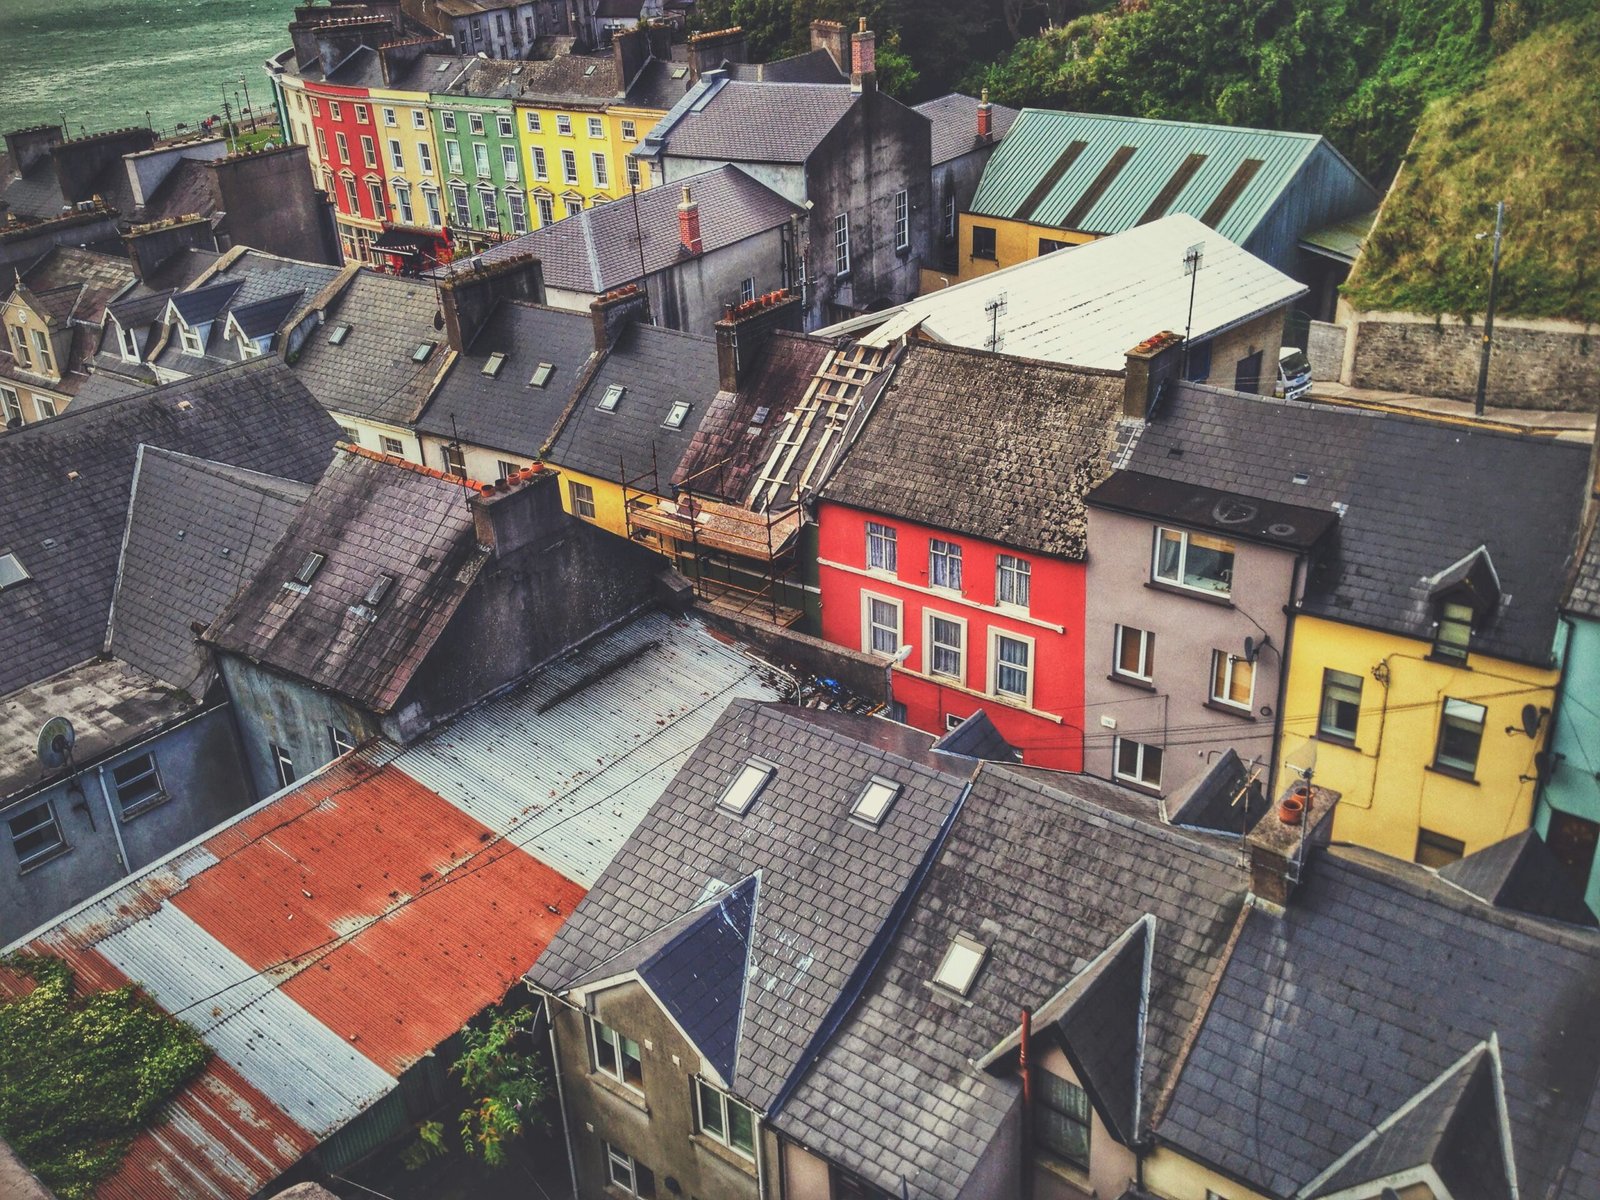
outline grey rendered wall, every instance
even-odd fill
[[[954,190],[957,214],[969,210],[988,160],[999,143],[995,142],[933,168],[932,211],[930,221],[932,253],[927,265],[953,275],[959,270],[959,241],[958,237],[944,238],[943,217],[947,195]]]
[[[786,286],[783,263],[785,231],[782,226],[736,242],[695,258],[684,260],[668,270],[651,275],[646,282],[655,323],[671,329],[711,336],[714,322],[721,317],[724,305],[741,300],[741,283],[747,278],[753,279],[757,296]]]
[[[806,174],[803,165],[795,164],[755,162],[731,159],[709,159],[673,156],[669,154],[660,159],[665,182],[678,184],[692,177],[732,162],[748,175],[797,204],[804,204],[806,199]]]
[[[1111,779],[1114,736],[1121,736],[1165,748],[1161,791],[1168,796],[1198,775],[1218,753],[1233,747],[1246,762],[1258,754],[1265,762],[1272,751],[1286,628],[1284,609],[1293,588],[1294,555],[1284,551],[1237,541],[1231,604],[1150,586],[1155,524],[1151,520],[1091,508],[1089,512],[1089,549],[1085,633],[1085,772]],[[1270,634],[1271,645],[1257,657],[1252,718],[1208,707],[1212,650],[1241,653],[1247,635],[1258,642]],[[1114,650],[1114,627],[1118,623],[1155,632],[1153,686],[1146,688],[1110,679]]]
[[[6,944],[235,815],[256,801],[226,704],[220,705],[150,741],[115,755],[42,793],[16,803],[0,813],[2,821],[49,799],[69,850],[22,872],[8,836],[0,850],[0,945]],[[123,821],[111,772],[117,765],[147,753],[153,754],[168,799]],[[126,866],[119,860],[118,831],[128,854]],[[100,790],[103,771],[106,793]]]

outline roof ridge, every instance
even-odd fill
[[[410,471],[417,474],[460,486],[464,489],[479,489],[486,485],[467,477],[454,475],[426,465],[413,462],[400,456],[387,454],[340,440],[336,448],[352,456]]]
[[[908,341],[907,350],[912,353],[937,352],[991,361],[1046,367],[1060,374],[1110,378],[1122,378],[1124,371],[1112,368],[1093,367],[990,350],[953,343],[922,340]]]
[[[103,413],[115,406],[146,400],[171,390],[208,384],[226,375],[276,367],[298,380],[276,356],[263,355],[228,364],[200,375],[189,376],[150,388],[143,388],[120,395],[111,396],[87,406],[70,405],[56,417],[46,421],[33,421],[13,430],[0,430],[0,435],[9,438],[24,437],[38,430],[59,430],[62,422],[77,417],[86,419],[95,414]]]
[[[1222,123],[1189,121],[1174,118],[1144,117],[1125,114],[1095,113],[1078,110],[1025,106],[1019,110],[1018,122],[1031,113],[1043,116],[1079,118],[1099,121],[1187,127],[1239,134],[1276,136],[1298,141],[1314,142],[1325,139],[1322,134],[1299,131],[1279,130],[1249,126],[1235,126]]]

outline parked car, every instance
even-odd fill
[[[1280,349],[1275,393],[1278,397],[1297,399],[1309,392],[1313,382],[1310,364],[1304,352],[1294,347],[1290,346]]]

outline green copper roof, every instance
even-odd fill
[[[1171,213],[1191,214],[1236,243],[1244,243],[1323,139],[1317,135],[1025,108],[987,165],[971,210],[976,214],[1104,234],[1116,233]]]

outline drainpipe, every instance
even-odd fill
[[[1541,808],[1554,811],[1546,798],[1549,779],[1558,765],[1555,756],[1554,744],[1558,721],[1561,715],[1566,682],[1565,661],[1569,656],[1572,641],[1577,632],[1575,624],[1567,614],[1558,612],[1558,623],[1566,628],[1566,636],[1563,640],[1562,660],[1553,692],[1549,726],[1545,741],[1545,752],[1549,773],[1542,778],[1535,759],[1536,792],[1533,814],[1535,825]]]
[[[1021,1012],[1019,1043],[1019,1069],[1022,1087],[1022,1126],[1019,1144],[1021,1151],[1021,1164],[1019,1193],[1023,1200],[1031,1200],[1033,1189],[1033,1181],[1031,1165],[1032,1119],[1033,1110],[1031,1046],[1031,1011],[1025,1007]]]
[[[1291,593],[1285,608],[1286,621],[1283,647],[1279,657],[1280,665],[1276,704],[1276,717],[1273,728],[1270,759],[1268,764],[1266,797],[1272,803],[1277,794],[1277,772],[1286,716],[1285,710],[1293,640],[1302,574],[1306,567],[1306,559],[1304,555],[1296,557],[1291,579]]]
[[[579,1194],[574,1153],[564,1096],[561,1067],[555,1033],[554,1016],[551,1005],[551,996],[547,992],[543,996],[543,1003],[548,1029],[552,1058],[552,1064],[558,1096],[558,1103],[561,1112],[562,1128],[569,1168],[569,1175],[572,1187],[572,1193],[575,1197]]]
[[[102,763],[97,769],[97,778],[117,846],[124,877],[131,873],[131,867],[120,829],[120,823],[114,808],[105,779],[105,767]]]
[[[763,1143],[766,1126],[764,1117],[758,1117],[754,1123],[753,1137],[752,1139],[757,1177],[757,1196],[764,1198],[767,1194],[767,1181],[764,1166]]]

